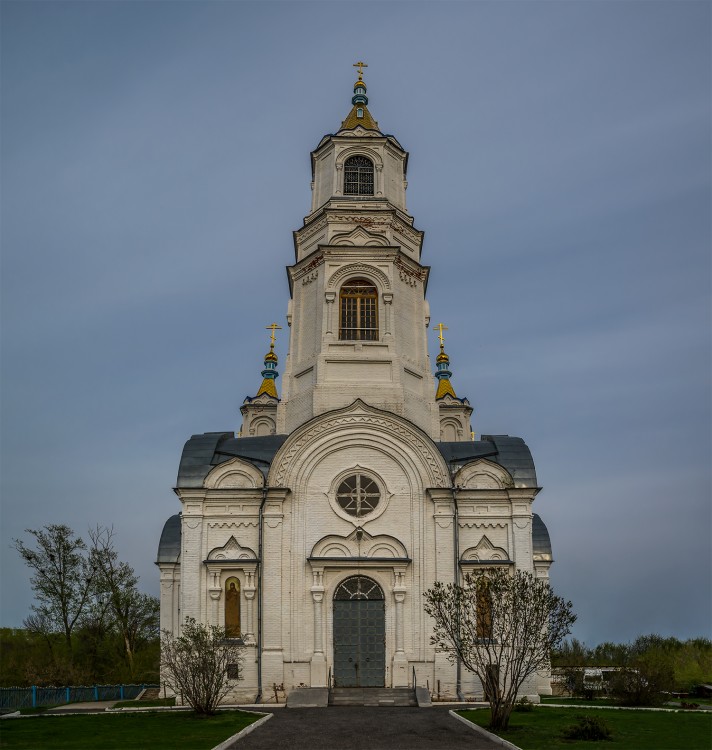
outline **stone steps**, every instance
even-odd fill
[[[382,688],[334,688],[329,691],[329,705],[340,706],[418,706],[413,688],[396,688],[392,689]]]

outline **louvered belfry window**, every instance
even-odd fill
[[[339,339],[344,340],[361,340],[371,341],[378,340],[378,308],[377,290],[370,281],[363,279],[354,279],[345,283],[341,289],[340,298],[340,318]]]
[[[363,156],[353,156],[346,160],[344,166],[344,195],[374,195],[374,167],[372,162],[367,158]]]

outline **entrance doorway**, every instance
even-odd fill
[[[333,606],[334,678],[335,687],[385,687],[385,604],[383,591],[375,581],[363,576],[354,576],[342,582],[335,592]]]

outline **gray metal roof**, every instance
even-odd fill
[[[538,514],[534,513],[532,521],[532,532],[533,554],[547,555],[552,556],[552,549],[548,529]]]
[[[160,539],[158,548],[157,563],[177,563],[180,557],[181,547],[181,517],[179,513],[170,517],[165,524]]]
[[[486,458],[502,466],[512,475],[516,487],[538,487],[534,462],[528,447],[521,438],[504,435],[482,435],[482,439],[478,441],[448,442],[440,442],[436,444],[444,458],[451,466],[453,473],[469,462],[477,459]]]
[[[209,472],[216,466],[237,457],[250,462],[266,476],[274,456],[286,439],[287,435],[273,435],[258,437],[236,438],[232,432],[214,432],[192,436],[185,444],[180,462],[176,488],[201,488]]]
[[[231,432],[213,432],[192,436],[185,444],[181,458],[176,487],[181,488],[201,488],[208,473],[216,466],[237,457],[252,463],[266,478],[274,456],[287,439],[288,435],[274,435],[255,437],[237,438]],[[442,442],[435,443],[454,473],[471,460],[486,458],[504,467],[513,476],[516,487],[537,487],[536,471],[530,451],[521,438],[504,435],[483,435],[480,441]]]

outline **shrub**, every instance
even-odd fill
[[[606,741],[613,739],[611,730],[601,717],[586,715],[577,717],[577,723],[563,730],[563,738],[571,740]]]
[[[529,712],[533,711],[534,705],[532,702],[531,703],[525,695],[515,704],[514,710],[517,712]]]

